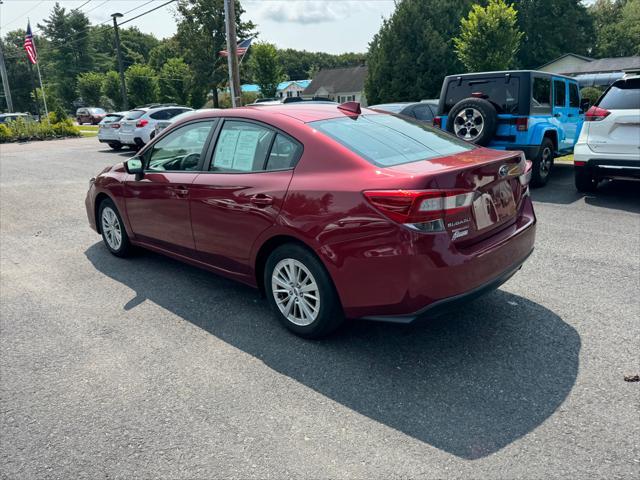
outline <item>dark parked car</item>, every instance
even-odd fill
[[[91,183],[85,202],[90,225],[100,233],[110,253],[125,257],[136,244],[262,289],[281,323],[300,336],[317,337],[334,330],[345,316],[408,323],[498,287],[519,269],[533,249],[536,221],[528,188],[530,162],[519,152],[490,150],[467,143],[422,122],[360,108],[354,101],[341,105],[304,103],[262,108],[251,107],[197,112],[174,124],[131,159],[102,171]]]
[[[89,107],[83,107],[77,109],[76,113],[76,117],[77,123],[81,125],[85,123],[89,123],[93,125],[98,125],[107,114],[105,110],[101,108]]]
[[[431,123],[436,115],[438,107],[438,100],[427,100],[419,102],[402,102],[381,104],[370,106],[369,108],[376,110],[384,111],[392,113],[405,115],[423,121]]]

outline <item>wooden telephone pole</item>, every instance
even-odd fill
[[[235,21],[235,0],[224,0],[225,14],[225,22],[227,42],[229,77],[229,89],[233,108],[241,106],[241,91],[239,69],[237,54],[236,26]]]

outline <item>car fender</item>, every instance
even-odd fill
[[[558,131],[556,127],[546,119],[543,120],[537,119],[539,121],[534,121],[529,127],[530,134],[529,139],[529,144],[534,145],[541,145],[544,137],[550,134],[556,146],[556,150],[558,147]]]
[[[96,179],[94,184],[93,207],[95,212],[97,206],[95,202],[99,195],[103,194],[110,198],[116,206],[122,218],[126,232],[130,238],[135,238],[127,213],[125,197],[126,194],[125,189],[126,172],[124,170],[124,164],[113,166],[110,171],[101,173]],[[96,217],[96,225],[98,220]]]

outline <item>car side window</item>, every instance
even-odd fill
[[[569,85],[569,106],[573,108],[580,108],[580,98],[579,94],[578,87],[575,83],[570,82]]]
[[[431,110],[428,105],[416,105],[413,110],[414,115],[418,120],[425,121],[429,121],[433,120],[433,114]]]
[[[153,171],[197,171],[199,166],[204,147],[211,131],[215,124],[215,120],[211,120],[188,124],[173,131],[155,143],[145,155],[146,170]]]
[[[266,170],[279,170],[292,168],[299,158],[302,148],[298,143],[280,134],[277,133],[267,161]]]
[[[228,120],[224,123],[217,140],[210,170],[217,172],[240,173],[246,172],[261,171],[265,170],[265,163],[275,134],[274,130],[249,122],[232,120]]]
[[[534,77],[532,92],[532,108],[538,113],[550,112],[551,106],[551,83],[550,79],[542,77]]]
[[[171,118],[169,114],[169,110],[161,110],[149,115],[149,117],[155,120],[165,120]]]
[[[553,80],[554,94],[554,106],[560,107],[564,107],[566,104],[566,91],[565,82],[561,80]]]

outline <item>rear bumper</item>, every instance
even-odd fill
[[[640,179],[640,159],[636,160],[606,159],[592,159],[584,160],[575,158],[573,161],[584,162],[584,165],[574,165],[577,170],[581,170],[589,173],[595,177],[600,178],[631,178]]]
[[[362,317],[366,320],[380,321],[392,323],[408,324],[423,319],[433,318],[439,316],[456,309],[471,301],[495,290],[507,281],[518,272],[533,250],[531,250],[527,256],[493,279],[469,291],[450,297],[439,300],[413,313],[407,315],[387,316],[374,316]]]
[[[484,239],[469,245],[452,242],[450,233],[444,232],[433,234],[413,233],[402,227],[398,227],[396,236],[390,233],[371,234],[362,240],[362,250],[352,243],[345,253],[349,257],[343,257],[338,244],[328,246],[332,253],[334,261],[330,267],[346,316],[350,318],[363,318],[396,322],[409,323],[426,314],[430,315],[447,306],[468,300],[496,288],[510,277],[524,262],[533,250],[535,238],[536,220],[530,197],[526,197],[514,222]]]
[[[100,143],[115,144],[119,144],[121,143],[119,139],[120,138],[110,137],[104,137],[102,138],[98,137],[98,139]]]

